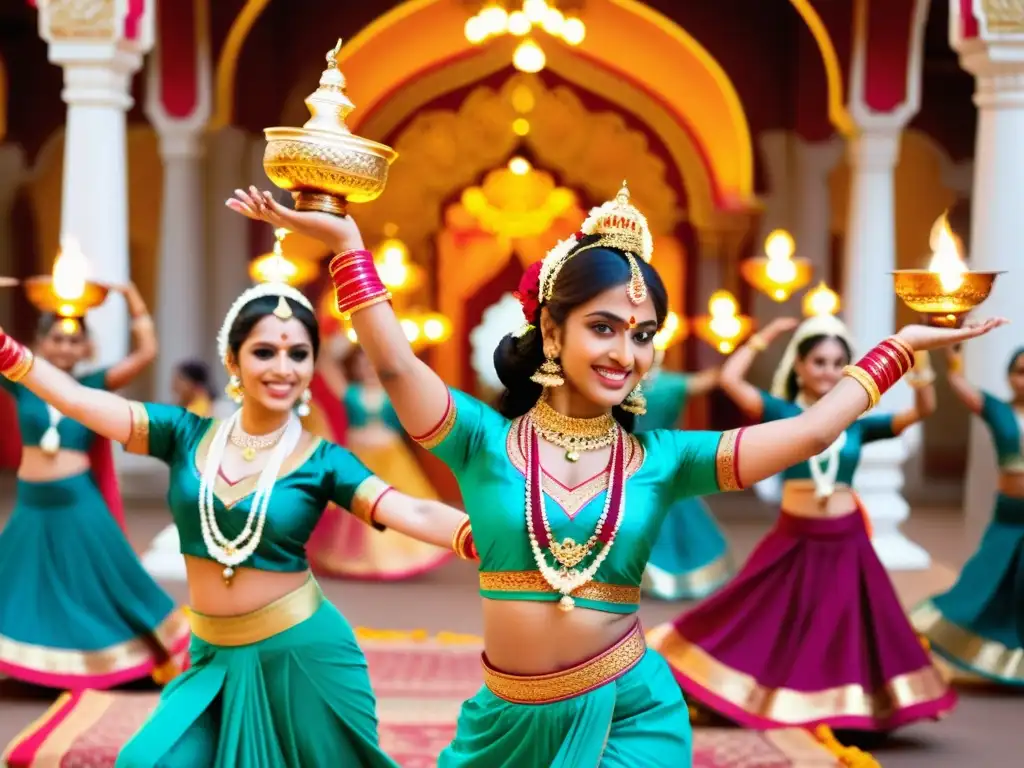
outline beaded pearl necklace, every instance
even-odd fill
[[[272,490],[284,461],[296,448],[302,433],[301,421],[293,415],[287,423],[282,436],[275,446],[257,480],[257,487],[245,525],[239,535],[229,540],[219,528],[216,519],[215,500],[213,491],[229,438],[240,418],[240,409],[219,425],[211,443],[201,478],[198,501],[202,536],[208,553],[216,561],[224,566],[222,577],[229,587],[235,574],[235,568],[254,554],[261,540]]]
[[[602,513],[593,534],[586,543],[578,544],[569,536],[559,543],[554,537],[545,510],[539,455],[538,430],[530,422],[526,452],[527,476],[525,499],[525,513],[531,549],[539,571],[552,589],[562,594],[558,606],[567,612],[576,606],[571,593],[592,580],[610,552],[622,520],[625,503],[625,450],[622,430],[618,431],[613,447],[609,471],[609,484]],[[578,566],[588,557],[596,546],[601,547],[588,567],[579,570]],[[558,567],[549,564],[545,551],[549,550]]]
[[[821,453],[809,459],[808,464],[812,480],[815,486],[815,496],[821,502],[825,502],[835,493],[840,463],[840,454],[847,440],[847,434],[844,430],[833,443]],[[810,405],[803,395],[798,395],[794,403],[804,410]]]

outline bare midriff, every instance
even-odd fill
[[[813,481],[802,479],[784,481],[781,507],[784,511],[790,514],[802,517],[821,518],[836,518],[843,517],[857,510],[856,496],[848,486],[838,485],[834,493],[826,500],[818,499]]]
[[[491,666],[502,672],[519,675],[539,675],[565,670],[594,658],[620,640],[638,620],[636,614],[616,614],[579,607],[567,612],[560,609],[557,602],[503,601],[483,598],[484,642],[486,655]]]
[[[1017,498],[1024,498],[1024,472],[1002,472],[999,477],[998,491],[1006,496]]]
[[[48,454],[38,447],[34,446],[27,446],[23,449],[23,453],[17,475],[19,479],[29,482],[51,482],[82,474],[88,471],[91,467],[88,453],[72,450],[60,450],[54,455]]]
[[[310,571],[284,572],[237,567],[230,586],[225,584],[222,577],[224,566],[214,561],[185,554],[190,609],[209,616],[237,616],[257,610],[301,587],[310,577]]]

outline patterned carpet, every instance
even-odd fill
[[[378,701],[382,747],[405,768],[434,768],[437,755],[452,737],[460,703],[480,686],[479,646],[474,638],[444,634],[436,636],[361,630],[360,642],[366,653]],[[15,740],[4,753],[7,768],[111,768],[120,747],[142,723],[156,702],[157,694],[90,692],[75,695],[65,694],[48,712]],[[834,759],[806,733],[795,729],[765,734],[735,729],[698,728],[695,732],[694,768],[820,768],[837,765]]]

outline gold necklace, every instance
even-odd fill
[[[618,424],[611,415],[607,413],[596,418],[584,419],[566,416],[556,411],[542,397],[528,414],[538,434],[546,441],[564,450],[566,459],[571,462],[578,461],[581,451],[594,451],[609,447],[613,444],[618,431]]]
[[[263,435],[252,435],[246,432],[238,424],[229,437],[232,444],[242,450],[242,456],[245,461],[253,461],[258,452],[272,448],[278,443],[288,425],[288,421],[274,432]]]

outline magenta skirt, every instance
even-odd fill
[[[760,729],[825,725],[835,728],[876,731],[887,731],[921,719],[936,719],[951,710],[957,700],[909,624],[886,571],[874,552],[861,514],[855,512],[840,518],[820,519],[795,516],[783,511],[775,527],[759,544],[739,574],[720,591],[674,621],[655,629],[648,640],[668,661],[687,698],[746,727]]]

